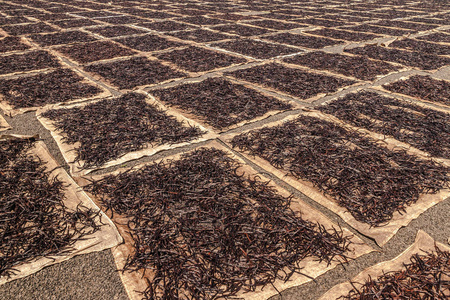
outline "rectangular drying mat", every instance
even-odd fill
[[[334,115],[323,112],[316,110],[307,110],[310,111],[315,111],[325,119],[355,130],[362,133],[366,134],[372,138],[381,142],[386,145],[387,148],[392,149],[404,149],[408,154],[417,156],[424,159],[432,159],[447,166],[450,166],[450,159],[439,157],[432,156],[431,154],[417,148],[412,145],[395,138],[395,137],[380,133],[375,132],[368,129],[351,124],[347,121],[340,119]],[[433,107],[425,103],[419,102],[410,102],[413,104],[421,108],[430,109],[434,110],[438,112],[448,113],[448,111],[444,109],[437,107]],[[325,106],[329,103],[331,103],[337,99],[335,98],[320,104]],[[411,101],[400,99],[395,99],[403,102],[407,103]],[[371,88],[375,90],[377,88]]]
[[[241,121],[220,129],[209,123],[207,117],[203,116],[194,110],[191,112],[176,105],[171,105],[162,100],[160,96],[156,95],[156,93],[177,88],[188,88],[193,85],[201,83],[209,79],[218,79],[222,77],[211,77],[207,79],[201,78],[190,79],[186,83],[171,85],[170,87],[161,89],[152,89],[148,90],[148,93],[151,98],[165,106],[169,107],[169,111],[172,111],[176,114],[182,115],[200,124],[205,128],[211,131],[219,134],[225,132],[259,121],[266,119],[274,115],[290,110],[295,110],[301,108],[301,105],[291,99],[286,97],[276,96],[268,93],[262,89],[256,87],[246,83],[241,83],[229,77],[223,80],[238,87],[244,88],[254,92],[262,97],[271,98],[293,106],[289,109],[271,109],[262,115],[249,119],[243,120]]]
[[[385,245],[396,233],[400,228],[407,225],[428,209],[449,197],[450,193],[449,189],[442,189],[436,194],[424,194],[419,197],[418,201],[407,207],[403,213],[395,212],[388,224],[378,227],[372,227],[368,224],[357,221],[344,207],[338,205],[336,200],[321,192],[308,181],[295,178],[286,171],[281,169],[276,168],[264,159],[256,156],[252,156],[244,151],[239,152],[248,159],[289,184],[313,200],[337,214],[347,223],[362,234],[374,239],[379,246]],[[306,111],[298,115],[292,115],[280,120],[265,125],[259,128],[273,127],[295,119],[299,116],[307,116],[316,117],[331,122],[337,123],[343,127],[352,128],[349,126],[345,126],[335,118],[333,118],[315,111]],[[231,141],[233,137],[242,133],[231,133],[220,137],[224,142],[231,145]],[[396,147],[388,144],[386,146],[389,150]],[[253,129],[244,132],[255,130]]]
[[[28,276],[48,266],[68,260],[77,255],[100,251],[116,246],[121,243],[123,240],[114,224],[104,213],[100,211],[100,215],[95,218],[95,222],[102,225],[99,230],[83,239],[75,242],[67,254],[38,258],[28,263],[20,264],[14,267],[17,273],[8,278],[7,276],[0,277],[0,285],[10,281]],[[34,156],[45,162],[46,170],[52,171],[51,176],[53,177],[57,176],[65,185],[65,196],[64,205],[70,209],[74,209],[79,205],[98,212],[99,208],[94,203],[66,172],[55,161],[42,141],[37,141],[29,153]],[[31,137],[15,135],[0,135],[0,140],[11,139],[26,139]]]
[[[54,108],[64,105],[88,101],[101,98],[109,97],[111,93],[103,87],[82,75],[79,71],[70,69],[63,68],[54,70],[44,71],[37,73],[27,74],[24,76],[8,76],[1,80],[6,81],[17,81],[26,79],[30,80],[35,79],[37,85],[44,90],[49,88],[45,84],[51,85],[56,83],[49,83],[50,78],[56,74],[60,77],[59,72],[70,72],[64,80],[68,78],[73,78],[75,80],[70,87],[71,88],[78,84],[78,89],[83,88],[83,89],[92,88],[97,89],[97,92],[90,95],[81,96],[72,95],[71,93],[70,99],[65,100],[57,100],[58,102],[39,105],[36,104],[28,107],[14,107],[11,102],[7,100],[8,96],[0,94],[0,109],[9,115],[14,116],[37,110],[40,108],[50,106]],[[27,91],[16,90],[12,90],[11,94],[17,97],[22,95],[26,97],[29,96],[34,98],[33,94],[27,95]],[[56,86],[57,87],[49,87],[54,90],[56,89],[63,90],[64,87]],[[39,84],[38,80],[42,80]]]
[[[278,294],[279,290],[280,291],[303,284],[312,280],[305,276],[295,273],[288,282],[279,280],[275,281],[273,286],[268,285],[263,288],[258,288],[253,292],[239,293],[235,296],[248,300],[265,299]],[[129,229],[126,225],[129,220],[125,217],[115,213],[111,219],[117,224],[123,224],[118,226],[119,231],[124,238],[125,243],[114,248],[112,251],[118,270],[123,268],[128,257],[133,251],[133,241],[129,233]],[[147,286],[146,278],[152,273],[148,269],[145,276],[142,272],[119,272],[120,277],[131,300],[141,300],[142,294],[138,291],[144,291]],[[293,198],[290,206],[296,213],[301,212],[301,216],[306,220],[319,223],[327,229],[337,226],[328,219],[328,218],[299,199]],[[329,265],[325,262],[320,263],[312,257],[300,261],[301,272],[313,278],[315,278],[337,266],[340,262],[332,261]],[[360,239],[352,234],[348,229],[342,228],[343,234],[352,236],[350,250],[347,254],[350,259],[354,259],[365,254],[369,253],[374,250],[367,245]],[[242,164],[242,167],[237,170],[237,174],[242,174],[246,177],[251,174],[256,176],[257,172],[227,148],[215,141],[212,141],[200,148],[213,148],[224,151],[233,159]],[[93,180],[98,180],[108,175],[96,175],[76,178],[77,182],[82,186],[89,184]],[[274,187],[277,193],[285,197],[290,196],[289,192],[271,182],[269,186]],[[158,163],[162,161],[179,159],[182,154],[178,154],[155,161]],[[129,169],[122,168],[109,174],[116,175],[125,171],[129,172]],[[144,164],[133,168],[134,171],[141,168],[148,164]],[[265,182],[269,180],[258,174],[260,180]],[[99,205],[98,199],[94,196],[88,193],[94,200]]]
[[[399,271],[403,268],[404,264],[410,262],[410,258],[415,254],[423,254],[426,252],[434,252],[436,246],[442,251],[450,251],[450,247],[435,241],[428,234],[421,230],[419,230],[416,237],[415,242],[411,245],[403,252],[392,260],[381,262],[371,267],[367,268],[349,281],[343,283],[335,286],[326,292],[319,300],[323,300],[338,299],[339,297],[347,295],[353,288],[352,283],[356,284],[358,288],[358,283],[362,283],[370,277],[374,280],[379,276],[391,271]]]
[[[83,176],[95,170],[106,168],[124,163],[125,162],[138,159],[145,156],[150,156],[164,150],[172,149],[194,143],[205,141],[216,137],[216,134],[207,130],[202,126],[196,122],[187,118],[180,114],[173,111],[169,110],[160,103],[155,101],[153,97],[149,98],[148,93],[142,92],[147,96],[146,101],[147,103],[165,111],[168,115],[176,118],[176,120],[192,126],[196,126],[206,133],[190,141],[173,144],[166,143],[155,147],[147,145],[149,147],[137,151],[129,152],[113,160],[107,162],[101,166],[92,168],[85,169],[82,167],[84,162],[83,161],[75,162],[76,156],[76,150],[77,144],[68,144],[64,142],[65,135],[56,129],[53,121],[42,116],[43,113],[53,109],[76,108],[82,108],[93,103],[105,100],[106,99],[100,99],[88,102],[74,104],[66,106],[60,106],[56,107],[50,106],[37,110],[37,118],[46,129],[48,129],[55,140],[65,160],[70,168],[70,173],[74,176]]]

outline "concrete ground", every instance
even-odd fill
[[[78,256],[68,261],[48,267],[30,276],[0,286],[0,299],[122,299],[128,299],[117,272],[110,250]],[[374,241],[360,234],[345,223],[339,216],[305,196],[300,191],[268,173],[268,177],[323,213],[334,222],[350,230],[377,251],[373,252],[332,270],[304,285],[283,291],[272,299],[316,299],[332,287],[353,277],[364,269],[380,262],[391,259],[407,248],[413,241],[418,230],[422,229],[440,243],[448,243],[450,238],[450,198],[429,209],[402,229],[383,247],[378,247]],[[269,4],[266,8],[256,5],[259,1],[253,1],[253,6],[247,6],[245,1],[229,1],[229,8],[235,8],[237,14],[254,16],[259,19],[271,15],[269,11],[276,11],[291,7],[301,10],[318,12],[313,16],[325,18],[327,12],[339,16],[345,10],[347,14],[358,16],[360,11],[373,12],[388,9],[390,5],[380,4],[364,8],[350,10],[347,1],[328,1],[327,3],[311,1],[306,4],[302,2],[290,4]],[[360,81],[361,85],[348,87],[341,91],[311,100],[266,90],[260,86],[253,86],[257,90],[263,90],[285,100],[292,100],[304,107],[311,107],[358,89],[369,89],[411,74],[427,74],[436,79],[450,80],[450,64],[435,70],[423,70],[408,66],[381,79],[373,81]],[[7,112],[0,113],[13,128],[3,133],[34,135],[38,134],[58,162],[68,170],[67,166],[55,141],[47,130],[37,120],[36,113],[32,111],[12,117]],[[116,11],[121,6],[153,11],[173,12],[179,19],[209,1],[190,1],[183,4],[200,4],[188,12],[178,10],[182,4],[178,5],[177,1],[157,1],[165,8],[159,9],[150,5],[154,1],[122,1],[115,6],[115,0],[108,4],[104,1],[79,1],[79,3],[99,3],[99,7],[88,11],[102,10],[106,12]],[[418,16],[434,16],[445,12],[450,13],[450,7],[436,0],[432,11],[418,6],[413,8],[419,1],[400,1],[393,7],[398,11],[415,11],[414,16],[408,16],[409,19]],[[106,81],[85,72],[82,65],[61,56],[61,60],[68,66],[79,71],[115,95],[119,95],[124,92]],[[376,42],[381,43],[393,40],[399,36],[382,35],[376,39],[355,43],[348,41],[343,45],[333,45],[322,50],[332,53],[343,53],[343,49]],[[26,5],[26,1],[0,1],[0,12],[5,16],[14,16],[14,12],[24,8],[31,9],[32,5]],[[203,74],[192,74],[188,77],[172,82],[140,88],[147,91],[159,87],[164,87],[187,81],[191,78],[205,78],[211,76],[222,76],[222,70],[211,70]],[[230,132],[240,132],[299,112],[299,109],[278,114],[267,119],[239,127]],[[126,163],[130,166],[184,151],[195,146],[190,145]],[[429,30],[407,33],[411,37],[417,37],[437,32],[448,32],[450,28],[450,22],[448,24]],[[266,61],[253,59],[247,63],[229,69],[243,69]],[[53,3],[54,7],[71,5],[76,7],[75,1],[64,1],[64,4]],[[382,15],[374,14],[365,23],[383,19]],[[171,37],[167,33],[148,29],[147,31],[165,37]],[[307,24],[305,28],[323,28],[319,25]],[[309,48],[297,47],[299,52],[315,50]],[[304,30],[295,29],[287,31],[301,34]],[[197,46],[208,48],[207,43],[198,43]],[[48,50],[48,48],[32,44],[35,48]],[[133,22],[126,26],[141,28]],[[448,111],[448,107],[431,104],[435,106]],[[110,172],[116,168],[109,168],[99,173]],[[253,36],[252,40],[264,38],[264,36]],[[251,165],[258,170],[263,169],[247,161]],[[210,10],[202,14],[213,16]],[[325,6],[330,11],[326,12],[320,10]],[[49,3],[52,1],[36,1],[36,3]],[[80,27],[82,31],[87,32],[89,28]],[[31,41],[27,34],[21,37]],[[94,35],[101,40],[105,37]],[[449,43],[440,43],[449,47]],[[447,13],[446,21],[450,19]],[[38,8],[39,12],[45,8]]]

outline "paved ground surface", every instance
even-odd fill
[[[0,1],[0,36],[19,36],[20,40],[0,40],[1,56],[0,80],[32,76],[58,68],[33,57],[24,63],[16,56],[40,50],[57,57],[60,65],[78,72],[115,97],[131,89],[149,91],[209,77],[224,77],[287,102],[291,101],[301,107],[311,107],[358,89],[368,90],[410,75],[428,75],[437,80],[450,80],[450,6],[444,1],[319,1],[300,2],[274,1],[161,1]],[[118,276],[110,250],[74,258],[66,262],[49,267],[26,278],[14,281],[0,286],[0,299],[128,299]],[[449,238],[450,198],[428,210],[400,231],[382,248],[350,227],[338,216],[269,173],[270,178],[321,211],[333,221],[351,230],[378,251],[374,252],[333,270],[302,286],[283,291],[281,299],[315,299],[336,284],[353,277],[366,267],[394,257],[412,243],[418,230],[422,229],[438,241],[446,243]],[[332,90],[324,90],[314,79],[304,88],[312,91],[306,96],[296,91],[282,88],[266,88],[259,79],[247,78],[245,82],[223,72],[251,68],[268,62],[273,62],[312,73],[353,81]],[[0,113],[13,128],[4,133],[40,135],[58,162],[67,168],[58,146],[49,133],[38,121],[34,111],[12,116],[9,111]],[[381,67],[381,60],[389,61],[393,70],[386,72],[366,65],[360,73],[360,65],[342,62],[344,57],[336,58],[340,63],[333,67],[328,59],[322,66],[308,67],[313,59],[306,60],[303,66],[287,65],[283,58],[319,51],[347,55],[360,54],[365,61]],[[145,71],[137,67],[113,78],[102,77],[89,67],[128,60],[130,56],[147,58],[160,64],[143,77],[134,76]],[[239,132],[298,113],[300,109],[292,109],[253,123],[244,125],[227,132]],[[195,146],[190,145],[131,162],[129,166],[184,151]],[[383,53],[377,55],[375,50],[369,50],[364,53],[350,50],[375,43]],[[168,79],[161,75],[163,66],[184,73]],[[428,107],[448,111],[447,105],[426,98]],[[49,32],[73,32],[74,36],[48,37]],[[277,77],[277,81],[290,81],[275,71],[267,76]],[[114,42],[102,50],[96,40]],[[131,68],[127,63],[112,68]],[[64,48],[59,46],[70,43],[75,48]],[[396,40],[407,40],[403,43],[390,43]],[[419,100],[397,95],[401,99]],[[99,173],[115,170],[111,167]],[[198,55],[202,49],[210,51]],[[441,93],[449,93],[448,86]],[[262,169],[248,162],[258,170]]]

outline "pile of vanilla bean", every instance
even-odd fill
[[[321,111],[335,116],[353,125],[367,129],[384,135],[391,136],[400,141],[407,143],[436,157],[450,158],[450,125],[449,121],[450,117],[448,113],[417,105],[391,97],[387,97],[374,92],[363,91],[358,93],[352,93],[322,106],[316,107]]]
[[[74,243],[99,229],[99,225],[94,221],[99,213],[80,205],[74,210],[69,209],[63,204],[64,199],[65,185],[59,178],[53,175],[51,170],[47,170],[43,161],[27,152],[33,147],[33,140],[18,140],[12,139],[0,141],[0,276],[10,276],[17,273],[16,265],[29,262],[43,256],[63,255],[69,251]]]
[[[199,127],[190,126],[178,120],[159,108],[147,102],[145,94],[129,93],[113,99],[106,99],[80,107],[49,110],[41,115],[52,120],[57,131],[64,135],[63,143],[76,145],[76,162],[81,162],[83,168],[100,167],[108,161],[116,159],[130,152],[141,150],[151,145],[155,147],[164,144],[174,144],[192,140],[204,134]]]
[[[357,288],[353,282],[353,288],[348,294],[339,298],[340,299],[354,300],[359,299],[439,299],[441,300],[448,299],[450,295],[450,281],[448,280],[450,272],[450,252],[441,250],[436,247],[436,253],[414,254],[410,259],[411,262],[404,264],[404,270],[388,272],[376,278],[369,277],[361,287]]]
[[[296,178],[312,182],[317,188],[335,199],[339,205],[344,207],[359,221],[375,226],[383,225],[393,217],[394,212],[403,213],[408,206],[416,202],[422,193],[437,193],[440,189],[448,187],[450,181],[449,168],[429,160],[423,160],[408,154],[403,150],[390,150],[379,145],[373,140],[358,132],[346,129],[336,124],[315,117],[301,116],[277,126],[264,128],[247,132],[234,137],[232,141],[233,146],[242,150],[254,156],[258,156],[266,160],[275,167],[282,169]]]
[[[252,291],[259,287],[273,283],[277,279],[287,281],[296,272],[302,272],[298,263],[308,257],[327,263],[334,261],[346,261],[346,255],[350,242],[340,229],[326,228],[322,225],[305,220],[289,207],[291,199],[279,195],[273,187],[255,177],[251,177],[240,170],[241,164],[222,151],[214,148],[201,148],[183,155],[177,160],[169,160],[145,166],[139,169],[105,177],[85,187],[99,199],[108,210],[128,218],[128,228],[134,242],[134,250],[127,260],[124,271],[144,271],[148,277],[148,287],[143,293],[144,299],[210,299],[233,296],[239,292]]]

